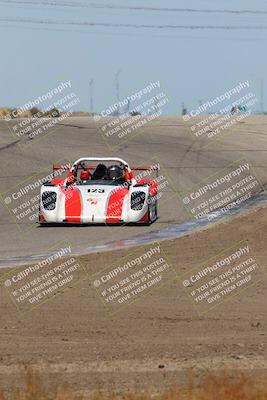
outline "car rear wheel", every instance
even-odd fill
[[[148,206],[148,220],[147,224],[149,225],[156,221],[158,217],[157,203],[157,199],[151,201],[151,197],[148,199],[150,200]]]

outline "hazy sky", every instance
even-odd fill
[[[0,65],[1,89],[0,106],[19,106],[57,86],[60,81],[71,80],[74,90],[80,98],[81,102],[77,109],[90,110],[89,81],[94,77],[94,107],[97,112],[116,101],[115,74],[120,68],[120,94],[121,98],[139,90],[150,82],[159,80],[170,101],[164,112],[170,114],[180,114],[182,100],[189,108],[194,108],[200,99],[207,100],[223,93],[241,81],[249,80],[253,91],[260,97],[260,80],[265,78],[264,87],[267,91],[266,58],[267,30],[200,30],[156,29],[68,25],[39,23],[46,20],[60,22],[85,22],[158,25],[193,25],[234,26],[247,25],[252,26],[267,25],[267,14],[241,14],[144,11],[89,7],[93,2],[86,0],[52,0],[33,0],[33,4],[14,4],[0,1],[1,61]],[[173,0],[95,0],[94,4],[187,8],[233,10],[267,10],[267,1],[261,0]],[[38,23],[4,22],[4,18],[13,19],[29,19]],[[81,4],[80,7],[45,5],[45,3]]]

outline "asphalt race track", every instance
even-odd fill
[[[245,119],[215,139],[197,138],[190,131],[190,123],[185,123],[181,117],[161,117],[136,130],[134,134],[115,142],[111,137],[107,142],[99,127],[102,121],[96,122],[91,117],[72,117],[60,123],[45,136],[32,139],[24,136],[20,138],[15,136],[11,131],[12,126],[20,120],[0,121],[0,190],[2,198],[0,210],[0,239],[2,246],[1,263],[17,257],[42,254],[63,240],[68,240],[76,250],[115,241],[114,248],[123,239],[154,231],[173,224],[182,223],[190,218],[178,194],[219,171],[244,156],[255,169],[258,177],[264,185],[267,181],[267,163],[266,159],[267,143],[266,127],[267,119],[263,116],[253,116]],[[7,194],[13,193],[33,176],[40,176],[53,165],[65,160],[72,161],[84,156],[118,156],[128,161],[130,165],[145,165],[153,163],[160,163],[161,171],[167,183],[162,192],[162,197],[159,202],[159,220],[150,226],[133,226],[111,227],[103,226],[41,227],[33,221],[31,225],[25,220],[18,221],[5,201]]]

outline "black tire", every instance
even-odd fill
[[[153,213],[153,204],[151,208],[151,202],[149,202],[148,207],[148,220],[147,225],[149,225],[156,221],[158,218],[158,214],[157,199],[155,200],[154,211],[154,216]]]

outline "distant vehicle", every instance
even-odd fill
[[[232,115],[237,113],[238,109],[237,106],[232,106],[231,111],[231,113]]]
[[[136,179],[133,171],[155,171],[158,175],[158,167],[154,166],[142,167],[130,167],[123,159],[111,157],[107,158],[84,157],[79,159],[70,167],[59,165],[53,167],[53,171],[62,169],[67,171],[67,178],[55,178],[43,184],[41,190],[39,212],[39,223],[43,225],[48,224],[117,224],[131,223],[150,224],[157,220],[157,193],[158,187],[156,179]]]
[[[237,113],[238,112],[246,112],[247,110],[247,106],[244,104],[239,104],[238,106],[234,105],[236,106],[232,106],[231,110],[231,114],[233,115]]]

